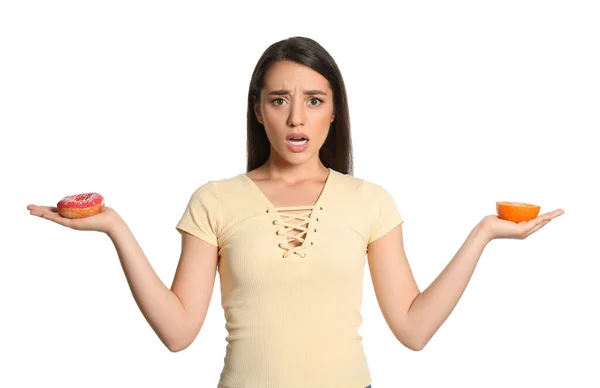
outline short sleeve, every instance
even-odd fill
[[[215,246],[218,246],[218,233],[220,229],[221,221],[221,204],[216,181],[210,181],[196,189],[189,200],[184,212],[176,227],[179,232],[185,231]]]
[[[364,181],[363,186],[363,193],[366,203],[365,207],[369,213],[367,217],[370,223],[370,229],[368,243],[369,244],[378,239],[386,234],[399,224],[403,223],[403,219],[399,211],[395,201],[389,192],[381,186],[371,182]]]

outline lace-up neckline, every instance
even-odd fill
[[[245,174],[241,174],[252,184],[253,188],[262,198],[266,206],[265,210],[265,214],[274,216],[270,218],[272,225],[280,227],[272,231],[282,239],[277,246],[283,251],[282,258],[285,259],[292,255],[305,259],[308,249],[315,245],[312,235],[318,232],[317,224],[319,223],[322,213],[325,209],[322,205],[323,200],[328,191],[328,188],[331,184],[332,176],[336,172],[329,167],[329,173],[319,197],[313,205],[301,206],[274,206],[273,204],[251,178]]]
[[[323,206],[309,206],[281,207],[273,208],[279,217],[273,221],[273,224],[282,226],[285,228],[276,230],[276,234],[284,237],[286,241],[279,243],[279,247],[286,251],[282,257],[286,258],[291,254],[296,254],[303,258],[307,256],[305,250],[314,245],[314,241],[308,240],[308,236],[312,233],[316,233],[318,229],[312,225],[311,220],[319,221],[319,217],[313,214],[315,209],[323,210]],[[300,231],[296,234],[289,234],[296,230]],[[289,213],[293,211],[302,211],[299,213]],[[290,222],[295,219],[301,222]],[[272,209],[267,209],[268,214]],[[297,243],[300,245],[295,245]]]

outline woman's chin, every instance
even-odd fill
[[[307,162],[315,156],[306,152],[292,152],[285,150],[279,154],[279,159],[289,164],[296,165],[300,165]]]

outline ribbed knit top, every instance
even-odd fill
[[[218,271],[221,285],[221,302],[226,321],[227,347],[218,388],[363,388],[371,384],[371,378],[358,329],[362,322],[361,310],[364,273],[368,244],[382,236],[403,221],[391,195],[379,185],[331,169],[320,196],[314,205],[276,208],[252,180],[245,174],[205,183],[194,191],[176,229],[187,232],[218,247],[219,259]]]

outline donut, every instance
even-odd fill
[[[57,203],[58,213],[63,217],[72,219],[88,217],[100,213],[104,207],[104,197],[98,193],[93,192],[89,193],[85,193],[66,196]]]

